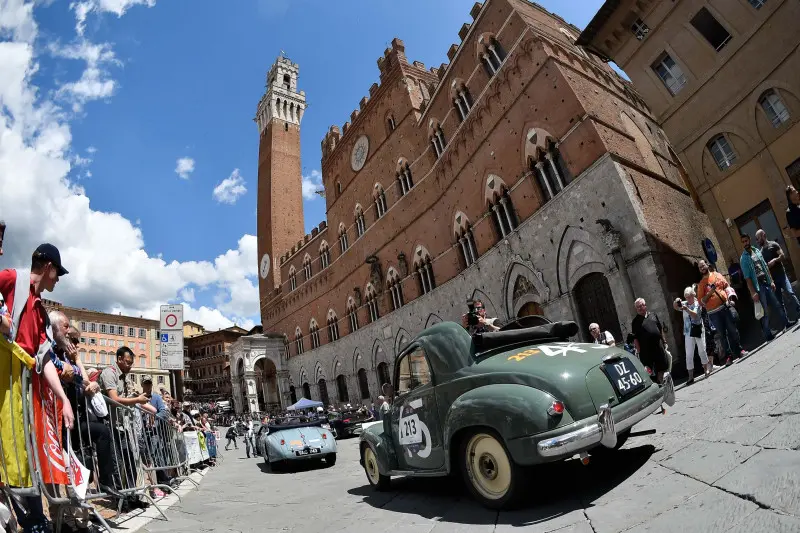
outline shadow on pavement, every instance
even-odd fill
[[[547,464],[529,468],[529,486],[525,488],[527,495],[515,509],[500,513],[484,508],[470,497],[460,474],[448,477],[430,478],[393,478],[390,492],[378,492],[368,484],[348,490],[351,495],[363,497],[363,502],[375,507],[403,513],[415,514],[427,519],[439,518],[439,521],[466,524],[504,524],[518,527],[541,523],[590,507],[593,502],[627,480],[646,464],[655,451],[655,447],[649,443],[637,447],[618,450],[606,458],[595,457],[586,467],[577,459]]]
[[[322,459],[291,461],[281,465],[277,465],[271,468],[266,463],[262,458],[258,458],[258,466],[261,471],[266,474],[287,474],[312,471],[315,470],[324,470],[331,467]]]

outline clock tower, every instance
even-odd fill
[[[282,54],[272,66],[267,76],[266,92],[258,104],[255,120],[259,133],[257,224],[259,283],[260,300],[262,305],[272,297],[272,291],[281,284],[279,257],[304,237],[304,226],[302,196],[302,173],[300,149],[300,125],[306,106],[305,92],[297,90],[299,67]]]

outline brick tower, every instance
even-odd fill
[[[259,148],[257,222],[260,298],[261,303],[281,283],[279,263],[279,257],[304,238],[304,225],[302,199],[302,179],[300,145],[300,125],[306,105],[305,91],[297,91],[298,66],[282,55],[273,65],[267,76],[266,92],[258,105],[255,121],[258,125],[260,137]]]

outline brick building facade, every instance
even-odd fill
[[[230,366],[230,347],[239,337],[246,335],[248,331],[237,326],[233,326],[217,331],[200,333],[184,339],[184,349],[188,357],[188,363],[183,375],[184,393],[193,392],[186,398],[195,401],[211,401],[220,398],[232,398],[232,390]]]
[[[404,43],[396,38],[378,61],[380,78],[341,129],[333,125],[322,141],[322,166],[328,221],[282,250],[261,222],[257,232],[266,239],[260,266],[263,331],[285,335],[285,345],[277,367],[283,402],[304,396],[332,403],[374,401],[400,348],[425,327],[443,320],[461,320],[467,298],[482,298],[490,314],[504,320],[536,313],[554,320],[575,319],[586,338],[588,322],[597,321],[621,342],[631,326],[634,297],[645,297],[652,311],[674,320],[670,343],[680,338],[679,318],[667,306],[697,275],[692,263],[702,256],[698,231],[714,238],[707,217],[698,210],[679,162],[670,154],[665,138],[637,93],[606,64],[573,44],[580,30],[537,5],[523,0],[490,0],[472,7],[472,22],[461,27],[460,42],[448,50],[449,63],[430,69],[406,58]],[[259,183],[258,213],[300,201],[300,171],[279,177],[291,183],[277,188],[273,172],[269,186]],[[270,88],[257,111],[262,151],[276,144],[263,136],[281,134],[299,144],[299,123],[267,112]],[[275,169],[281,154],[258,155]],[[296,91],[297,65],[293,65],[289,86]],[[292,222],[302,229],[302,217],[287,212]],[[262,190],[283,192],[269,197]]]
[[[153,381],[155,391],[162,389],[172,392],[172,386],[169,371],[160,369],[160,348],[159,321],[136,317],[65,306],[58,302],[43,300],[47,311],[56,310],[63,312],[68,318],[71,324],[80,331],[80,344],[78,348],[78,354],[85,367],[102,369],[114,363],[117,349],[123,346],[129,347],[134,354],[134,364],[128,378],[129,384],[138,391],[142,391],[141,382],[144,377],[150,377]]]

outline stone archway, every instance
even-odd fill
[[[534,301],[529,301],[521,305],[515,316],[518,318],[528,316],[545,316],[541,305]]]
[[[543,315],[542,306],[550,300],[550,289],[544,281],[541,272],[524,263],[522,258],[517,256],[507,270],[504,280],[503,289],[505,310],[509,318],[534,314]],[[538,308],[539,312],[533,313],[531,308]]]
[[[587,341],[592,340],[587,327],[593,322],[597,323],[603,331],[610,331],[618,343],[622,340],[622,329],[618,317],[613,294],[606,276],[598,272],[593,272],[582,277],[575,285],[573,293],[579,317],[579,324],[582,337]]]
[[[269,412],[281,408],[276,366],[271,359],[264,357],[257,360],[254,365],[254,371],[257,385],[257,393],[259,409],[263,412]]]
[[[297,402],[297,396],[296,389],[294,385],[290,385],[289,390],[291,402],[291,404],[293,404]]]
[[[303,397],[307,399],[311,399],[311,391],[310,386],[308,382],[304,382],[302,385],[303,395]]]
[[[360,368],[357,372],[357,377],[359,388],[359,395],[361,400],[367,400],[371,398],[370,391],[368,381],[367,373],[364,368]]]

